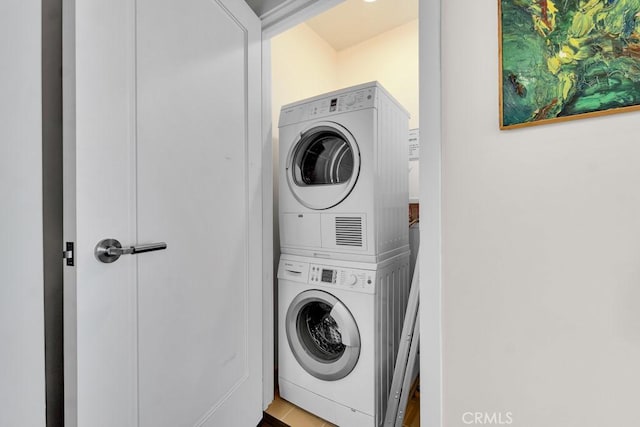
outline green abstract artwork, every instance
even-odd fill
[[[573,118],[579,118],[634,109],[640,104],[640,0],[498,0],[500,9],[501,109],[501,128],[517,127]]]

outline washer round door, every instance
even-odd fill
[[[360,170],[360,151],[354,138],[346,128],[334,122],[319,122],[301,132],[292,145],[287,157],[286,170],[289,187],[298,201],[308,208],[317,210],[328,209],[340,203],[349,195],[356,183]]]
[[[360,337],[357,325],[349,310],[334,296],[326,292],[318,290],[308,290],[297,295],[289,306],[286,316],[286,334],[291,351],[298,362],[308,373],[319,379],[330,381],[341,379],[348,375],[356,366],[360,352]]]

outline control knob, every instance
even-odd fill
[[[345,97],[345,103],[347,106],[351,106],[355,104],[356,100],[356,98],[354,94],[350,94]]]
[[[349,278],[348,286],[352,287],[356,285],[358,283],[358,279],[356,275],[355,274],[351,274]]]

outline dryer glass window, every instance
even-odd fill
[[[332,307],[325,303],[318,301],[314,301],[306,305],[299,313],[297,324],[297,330],[301,341],[307,352],[314,358],[322,362],[331,362],[340,358],[345,351],[345,346],[342,342],[342,336],[336,321],[332,318],[330,314]]]
[[[313,129],[302,135],[293,158],[294,181],[298,186],[344,184],[350,180],[354,172],[354,153],[347,139],[337,131],[333,129],[319,128],[321,129]]]

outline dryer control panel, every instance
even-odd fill
[[[370,86],[334,94],[321,98],[283,108],[281,112],[279,124],[280,128],[288,124],[297,123],[312,119],[318,119],[323,117],[345,112],[358,110],[375,107],[376,103],[377,93],[376,86]]]
[[[335,96],[312,102],[300,106],[305,108],[309,118],[324,116],[332,113],[350,111],[366,108],[371,108],[375,106],[375,93],[374,88],[367,88],[341,94]]]
[[[373,292],[375,288],[375,271],[345,268],[315,264],[311,264],[309,272],[309,284],[323,285],[368,292]]]

